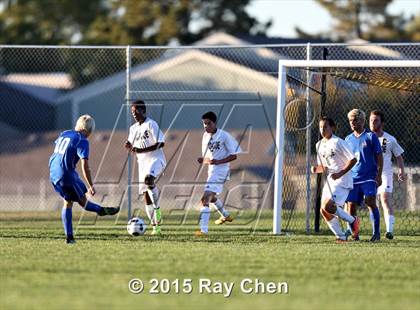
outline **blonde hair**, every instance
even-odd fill
[[[81,131],[83,130],[90,134],[95,130],[95,121],[90,115],[86,114],[79,117],[76,123],[75,130],[77,131]]]
[[[365,121],[366,116],[365,112],[359,109],[354,109],[350,111],[347,116],[348,116],[348,119],[352,118],[356,118],[356,119]]]

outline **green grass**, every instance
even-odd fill
[[[292,234],[275,237],[270,234],[270,221],[262,219],[255,234],[250,234],[248,227],[214,229],[210,236],[199,239],[192,236],[194,226],[167,225],[164,237],[145,236],[136,238],[128,236],[123,225],[112,227],[112,222],[102,222],[111,225],[100,228],[86,227],[77,230],[77,244],[69,247],[64,243],[59,215],[53,214],[37,218],[0,214],[1,223],[0,228],[0,309],[175,309],[341,309],[419,309],[420,265],[420,236],[397,236],[393,241],[385,240],[373,245],[363,241],[357,243],[335,244],[331,235],[311,236]],[[191,278],[193,282],[194,291],[190,294],[175,293],[152,295],[147,293],[152,278],[173,280]],[[289,294],[243,294],[238,286],[243,278],[258,279],[265,282],[288,282]],[[198,282],[200,278],[208,278],[214,281],[235,282],[233,294],[228,298],[215,294],[198,294]],[[133,278],[139,278],[145,281],[145,291],[137,295],[128,292],[128,281]],[[369,237],[365,235],[361,238],[365,241]]]

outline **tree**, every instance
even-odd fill
[[[200,39],[212,31],[223,31],[229,33],[264,33],[272,22],[262,24],[245,10],[251,0],[162,0],[158,1],[142,0],[59,0],[0,0],[0,44],[26,44],[49,45],[77,44],[90,45],[165,45],[175,39],[182,44],[189,44]],[[125,56],[121,51],[108,50],[108,56],[99,50],[70,51],[53,49],[22,50],[0,49],[0,73],[58,71],[70,72],[76,85],[82,85],[120,71],[124,68]],[[142,56],[142,51],[133,54],[133,63],[139,63],[159,56],[161,51]]]
[[[359,38],[366,40],[382,40],[386,41],[415,39],[416,34],[410,32],[408,24],[412,21],[406,18],[402,15],[392,15],[387,12],[387,7],[394,0],[340,0],[336,1],[326,0],[314,0],[328,11],[334,20],[334,24],[331,30],[325,33],[314,34],[310,34],[297,27],[296,31],[299,37],[306,38],[327,38],[339,41],[344,41],[352,39]]]
[[[92,43],[164,45],[176,38],[181,44],[189,44],[203,37],[212,31],[223,31],[229,33],[246,33],[259,34],[263,33],[271,26],[271,22],[262,24],[248,14],[245,9],[249,4],[251,0],[215,0],[211,1],[201,0],[173,0],[159,1],[139,0],[124,0],[117,2],[112,2],[109,14],[104,18],[97,18],[87,32],[83,42]],[[193,26],[197,29],[192,30]]]
[[[175,38],[181,43],[190,43],[201,38],[211,31],[223,31],[229,33],[264,33],[272,22],[262,24],[245,10],[251,0],[162,0],[158,1],[140,0],[123,0],[119,1],[107,0],[38,0],[0,0],[0,43],[7,44],[72,44],[76,43],[89,44],[136,44],[165,45]],[[196,25],[195,30],[191,30],[191,25]]]
[[[47,0],[40,1],[26,0],[13,1],[9,0],[0,0],[0,6],[4,7],[3,11],[0,11],[0,43],[7,44],[69,44],[74,43],[75,38],[79,35],[84,33],[94,19],[102,15],[106,12],[101,0],[59,0],[61,1]]]

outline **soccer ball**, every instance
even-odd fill
[[[142,218],[134,217],[128,221],[127,228],[128,233],[133,236],[139,236],[144,234],[146,230],[147,226]]]

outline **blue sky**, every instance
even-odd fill
[[[287,37],[297,37],[293,28],[297,25],[302,29],[310,33],[314,33],[327,30],[331,27],[332,21],[327,11],[313,0],[255,0],[247,11],[262,21],[268,21],[271,17],[273,20],[273,25],[267,33],[268,36]],[[388,11],[393,14],[397,14],[402,13],[408,16],[420,13],[420,0],[395,0],[388,6]]]

